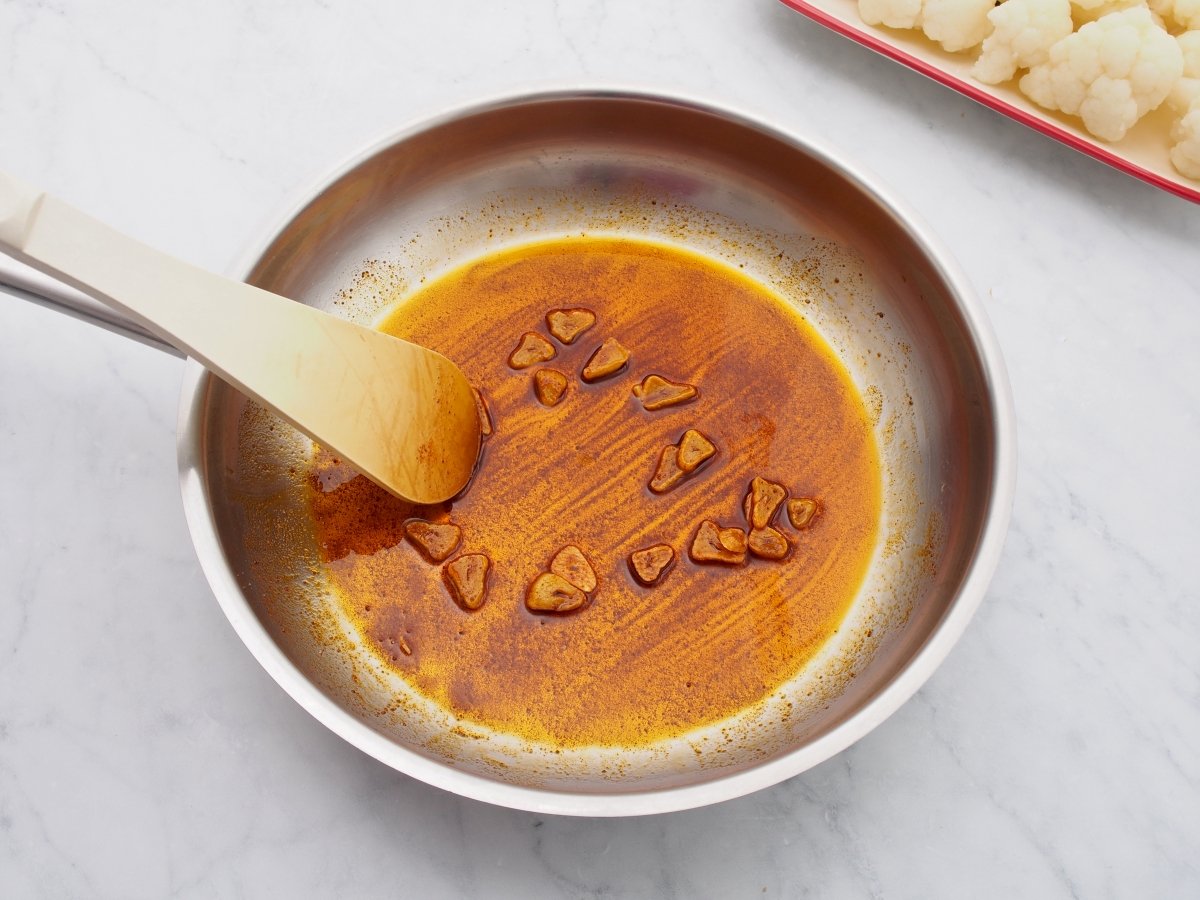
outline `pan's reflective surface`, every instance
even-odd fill
[[[444,118],[385,145],[344,170],[274,236],[248,276],[255,284],[363,321],[374,321],[390,303],[433,275],[497,248],[557,234],[616,234],[671,242],[731,263],[793,302],[835,350],[871,406],[884,470],[884,524],[870,572],[840,632],[784,690],[729,721],[649,749],[556,751],[456,723],[377,663],[313,572],[317,556],[289,470],[307,450],[304,441],[246,407],[239,395],[192,369],[185,392],[181,446],[185,500],[202,563],[227,614],[257,658],[313,715],[363,749],[404,772],[467,795],[512,806],[575,814],[637,814],[705,804],[771,784],[827,758],[880,722],[918,687],[949,649],[977,605],[998,555],[1012,495],[1013,437],[1007,383],[986,327],[963,282],[918,229],[838,163],[763,126],[691,103],[629,94],[571,93],[501,101]]]

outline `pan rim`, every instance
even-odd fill
[[[977,547],[949,609],[921,647],[874,697],[820,738],[753,767],[689,785],[618,793],[588,793],[519,786],[463,771],[396,744],[330,699],[287,658],[255,615],[224,558],[203,477],[203,413],[211,377],[198,362],[188,359],[181,389],[177,450],[185,518],[205,577],[236,634],[277,684],[313,717],[355,747],[400,772],[459,795],[505,807],[537,813],[603,817],[653,814],[686,810],[733,799],[784,781],[826,760],[858,741],[893,714],[926,682],[956,644],[984,597],[1000,558],[1012,511],[1016,479],[1016,418],[1011,388],[999,345],[985,311],[965,273],[920,215],[870,174],[827,145],[770,124],[768,118],[672,90],[668,93],[610,84],[591,84],[526,91],[510,91],[417,119],[371,143],[301,191],[231,268],[232,276],[243,280],[284,227],[306,206],[348,172],[393,145],[453,121],[514,106],[566,100],[621,100],[663,104],[718,117],[797,148],[855,185],[894,217],[921,247],[954,298],[978,357],[993,410],[992,486]]]

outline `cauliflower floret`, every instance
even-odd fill
[[[864,22],[870,25],[882,24],[892,28],[921,29],[930,38],[941,43],[944,49],[953,52],[969,49],[979,44],[987,35],[992,27],[986,15],[994,6],[995,0],[859,0],[859,13]]]
[[[905,29],[920,28],[923,0],[859,0],[859,13],[864,22],[870,25],[885,25],[889,27]]]
[[[955,52],[973,48],[987,37],[992,27],[988,17],[989,12],[995,8],[994,0],[924,0],[922,30],[931,39],[939,42],[945,50]]]
[[[1184,113],[1191,107],[1200,101],[1200,30],[1186,32],[1176,38],[1183,54],[1184,63],[1182,76],[1178,79],[1167,98],[1168,105],[1177,112]]]
[[[1140,7],[1107,15],[1052,45],[1047,61],[1034,67],[1019,81],[1020,90],[1041,106],[1081,117],[1088,132],[1107,141],[1120,141],[1139,118],[1161,104],[1183,71],[1183,54],[1178,42],[1154,23],[1148,8]]]
[[[1171,162],[1180,173],[1189,178],[1200,179],[1200,100],[1191,106],[1189,112],[1175,124],[1170,135],[1173,143],[1170,152]]]
[[[1070,0],[1007,0],[988,14],[993,30],[983,43],[981,53],[972,71],[974,77],[988,84],[999,84],[1012,78],[1018,68],[1026,68],[1047,61],[1050,46],[1070,34],[1073,29]]]
[[[1146,6],[1147,0],[1070,0],[1073,8],[1073,17],[1077,27],[1098,19],[1107,14],[1132,8]],[[1159,26],[1164,26],[1163,20],[1155,12],[1153,16]]]
[[[1200,29],[1200,0],[1149,0],[1150,9],[1166,20],[1185,30]]]
[[[1069,0],[1075,12],[1082,15],[1084,19],[1089,21],[1108,13],[1146,5],[1146,0]]]

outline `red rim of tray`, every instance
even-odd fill
[[[1167,179],[1099,146],[989,94],[966,81],[908,53],[885,40],[851,25],[802,0],[780,0],[787,6],[826,27],[856,42],[911,68],[932,79],[965,95],[978,102],[1127,174],[1196,203],[1200,203],[1200,191]]]

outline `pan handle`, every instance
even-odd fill
[[[21,230],[23,221],[31,211],[27,186],[0,171],[0,292],[39,304],[181,358],[184,354],[120,312],[105,305],[83,293],[4,254],[16,232]]]

